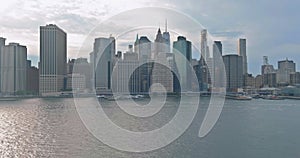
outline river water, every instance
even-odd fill
[[[0,101],[0,157],[99,157],[103,158],[110,157],[161,157],[165,158],[169,157],[184,158],[194,157],[213,158],[264,158],[268,157],[277,158],[287,157],[288,158],[300,158],[300,101],[294,100],[259,100],[243,101],[227,100],[220,117],[213,129],[206,137],[202,138],[198,137],[199,128],[207,108],[208,98],[201,98],[201,104],[198,109],[196,116],[191,125],[185,133],[175,141],[166,147],[156,150],[144,153],[135,153],[120,151],[106,145],[94,137],[85,127],[80,118],[76,110],[73,99],[45,99],[39,98],[35,99],[22,99],[15,101]],[[172,119],[178,108],[177,103],[179,98],[168,98],[167,103],[169,106],[164,107],[158,114],[150,118],[139,119],[128,116],[112,102],[107,101],[103,101],[103,108],[106,114],[118,125],[129,130],[136,131],[150,130],[157,127],[160,127]],[[141,104],[148,101],[140,100]]]

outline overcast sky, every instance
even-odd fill
[[[233,54],[237,53],[237,42],[238,38],[246,38],[248,46],[247,48],[249,68],[249,72],[255,74],[259,73],[263,55],[269,56],[270,63],[277,67],[277,61],[287,58],[292,59],[297,63],[297,69],[300,70],[300,59],[299,55],[300,51],[300,27],[299,12],[300,1],[293,0],[289,1],[275,0],[205,0],[130,0],[123,1],[113,0],[31,0],[24,1],[18,0],[11,0],[7,2],[1,2],[0,11],[1,15],[0,20],[0,37],[5,37],[8,42],[17,42],[28,47],[28,57],[36,62],[39,54],[39,26],[54,23],[64,29],[68,34],[68,57],[71,58],[75,56],[89,32],[93,30],[100,22],[122,12],[137,8],[146,7],[164,7],[180,11],[188,15],[206,28],[215,40],[221,40],[223,44],[223,54]],[[160,19],[155,25],[163,25]],[[132,41],[136,38],[132,36]],[[200,39],[200,35],[196,35]]]

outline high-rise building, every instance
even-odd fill
[[[264,56],[263,59],[263,65],[261,67],[262,81],[264,83],[262,83],[264,87],[275,87],[277,86],[277,82],[276,71],[273,66],[274,65],[270,65],[268,61],[268,57],[266,56]]]
[[[171,52],[170,48],[171,50],[170,45],[170,34],[167,29],[167,19],[166,22],[165,27],[165,31],[164,31],[162,36],[164,39],[165,47],[165,51],[166,53],[170,53]]]
[[[168,61],[167,60],[167,51],[168,46],[166,40],[161,33],[160,29],[158,29],[158,30],[154,44],[154,58],[155,62],[153,63],[153,67],[151,75],[151,84],[155,84],[156,83],[161,84],[164,88],[157,86],[153,86],[151,90],[151,92],[164,92],[164,89],[165,89],[166,92],[173,92],[173,75]]]
[[[16,95],[20,93],[22,93],[26,91],[26,77],[27,55],[27,50],[26,46],[19,45],[18,43],[8,43],[10,44],[2,47],[1,56],[1,86],[1,90],[2,94],[12,95]]]
[[[290,74],[296,72],[296,64],[291,60],[285,59],[287,60],[278,61],[278,65],[277,78],[277,84],[284,85],[286,85],[290,83]]]
[[[180,82],[181,87],[181,91],[190,91],[191,89],[191,69],[190,64],[192,52],[192,45],[190,41],[186,40],[186,38],[182,36],[179,36],[176,41],[173,42],[173,52],[175,55],[175,62],[177,66],[180,78],[179,80]]]
[[[248,66],[247,59],[246,44],[246,39],[239,39],[238,42],[238,55],[241,56],[242,56],[242,60],[243,64],[242,66],[243,70],[243,75],[246,75],[248,73],[248,69],[247,64]]]
[[[39,69],[31,65],[31,61],[29,60],[27,60],[27,75],[26,73],[27,80],[26,85],[27,89],[26,87],[27,94],[38,95],[39,91]]]
[[[131,60],[130,58],[128,59],[120,60],[116,63],[112,76],[112,80],[113,84],[112,89],[113,87],[113,92],[115,92],[123,94],[138,94],[140,91],[140,86],[139,81],[140,83],[139,77],[139,73],[138,69],[137,69],[139,65],[139,61],[137,60]],[[129,52],[125,53],[126,54]]]
[[[57,26],[53,24],[50,24],[45,26],[40,26],[40,56],[39,87],[39,91],[40,95],[56,95],[56,93],[62,90],[64,86],[64,78],[66,74],[67,51],[67,35],[62,29]]]
[[[265,73],[262,75],[263,79],[263,86],[266,87],[276,87],[277,85],[277,76],[276,72],[267,72],[269,73]]]
[[[268,57],[266,56],[264,56],[263,59],[263,64],[261,68],[261,72],[262,76],[265,74],[271,73],[275,73],[275,70],[272,64],[271,66],[268,61]]]
[[[153,66],[153,62],[151,62],[152,44],[152,42],[145,36],[141,36],[139,40],[137,34],[137,38],[135,42],[134,47],[135,53],[139,54],[138,55],[139,61],[139,65],[140,65],[138,69],[139,73],[139,76],[140,92],[145,94],[149,93],[150,88],[151,84],[151,74]]]
[[[233,54],[231,55],[224,55],[223,58],[224,63],[226,72],[227,84],[227,91],[232,92],[238,92],[239,89],[243,88],[243,69],[242,64],[243,66],[242,57],[238,55]]]
[[[222,42],[220,41],[214,41],[213,46],[213,57],[216,57],[217,55],[222,56],[223,51],[222,48]]]
[[[137,50],[136,54],[137,52],[139,56],[139,60],[142,62],[147,62],[151,60],[152,46],[152,42],[147,38],[149,37],[143,36],[142,35],[138,41],[138,45],[136,45],[138,52]]]
[[[84,88],[87,89],[92,89],[92,70],[90,62],[89,64],[87,58],[78,58],[76,59],[72,59],[70,64],[68,64],[69,66],[73,65],[71,69],[72,69],[72,72],[67,73],[72,75],[71,76],[71,77],[74,76],[74,78],[72,78],[73,82],[77,82],[75,83],[80,86],[80,89]],[[81,82],[84,81],[84,83],[78,83]],[[73,79],[76,78],[77,80],[77,81]],[[72,87],[76,88],[75,86]],[[70,75],[69,76],[70,79]],[[82,79],[83,78],[85,79]]]
[[[115,54],[115,39],[114,37],[110,37],[108,38],[96,38],[94,44],[94,51],[93,49],[94,55],[94,62],[95,74],[94,72],[95,76],[94,75],[95,81],[95,89],[97,94],[102,93],[100,94],[111,93],[111,76],[114,65],[113,65]]]
[[[203,58],[205,61],[210,57],[208,44],[207,43],[207,31],[208,30],[204,29],[201,31],[201,54]]]
[[[300,83],[300,72],[292,72],[290,75],[290,84],[293,85],[299,85]]]
[[[221,88],[223,82],[222,81],[224,75],[223,70],[222,58],[223,50],[221,41],[214,41],[213,46],[213,67],[212,71],[211,76],[213,82],[213,86],[216,88]]]
[[[0,66],[1,64],[1,57],[2,51],[2,47],[5,46],[5,41],[6,39],[2,37],[0,37]],[[0,74],[0,91],[1,89],[1,72]]]

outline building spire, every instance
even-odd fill
[[[167,32],[167,19],[165,19],[165,32]]]
[[[138,33],[136,36],[136,42],[137,42],[139,38]]]

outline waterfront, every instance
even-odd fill
[[[299,100],[265,100],[261,99],[246,101],[227,100],[225,104],[219,120],[213,129],[205,138],[198,138],[198,131],[207,108],[208,98],[201,98],[201,105],[195,118],[189,129],[177,140],[164,148],[150,152],[144,153],[132,153],[119,151],[105,145],[90,134],[81,121],[76,111],[73,99],[70,98],[66,99],[61,98],[49,99],[37,98],[39,99],[22,99],[15,101],[0,101],[0,153],[1,157],[179,157],[205,157],[210,158],[233,157],[242,157],[246,158],[259,157],[263,158],[268,157],[276,158],[287,157],[292,158],[300,157],[300,152],[298,148],[300,144],[299,124],[300,110]],[[133,119],[126,116],[113,102],[105,101],[103,108],[110,118],[123,127],[133,131],[149,129],[161,126],[170,120],[175,113],[176,114],[178,98],[168,98],[167,106],[160,111],[157,115],[149,120],[143,119]],[[148,101],[142,100],[136,101],[143,103]]]

